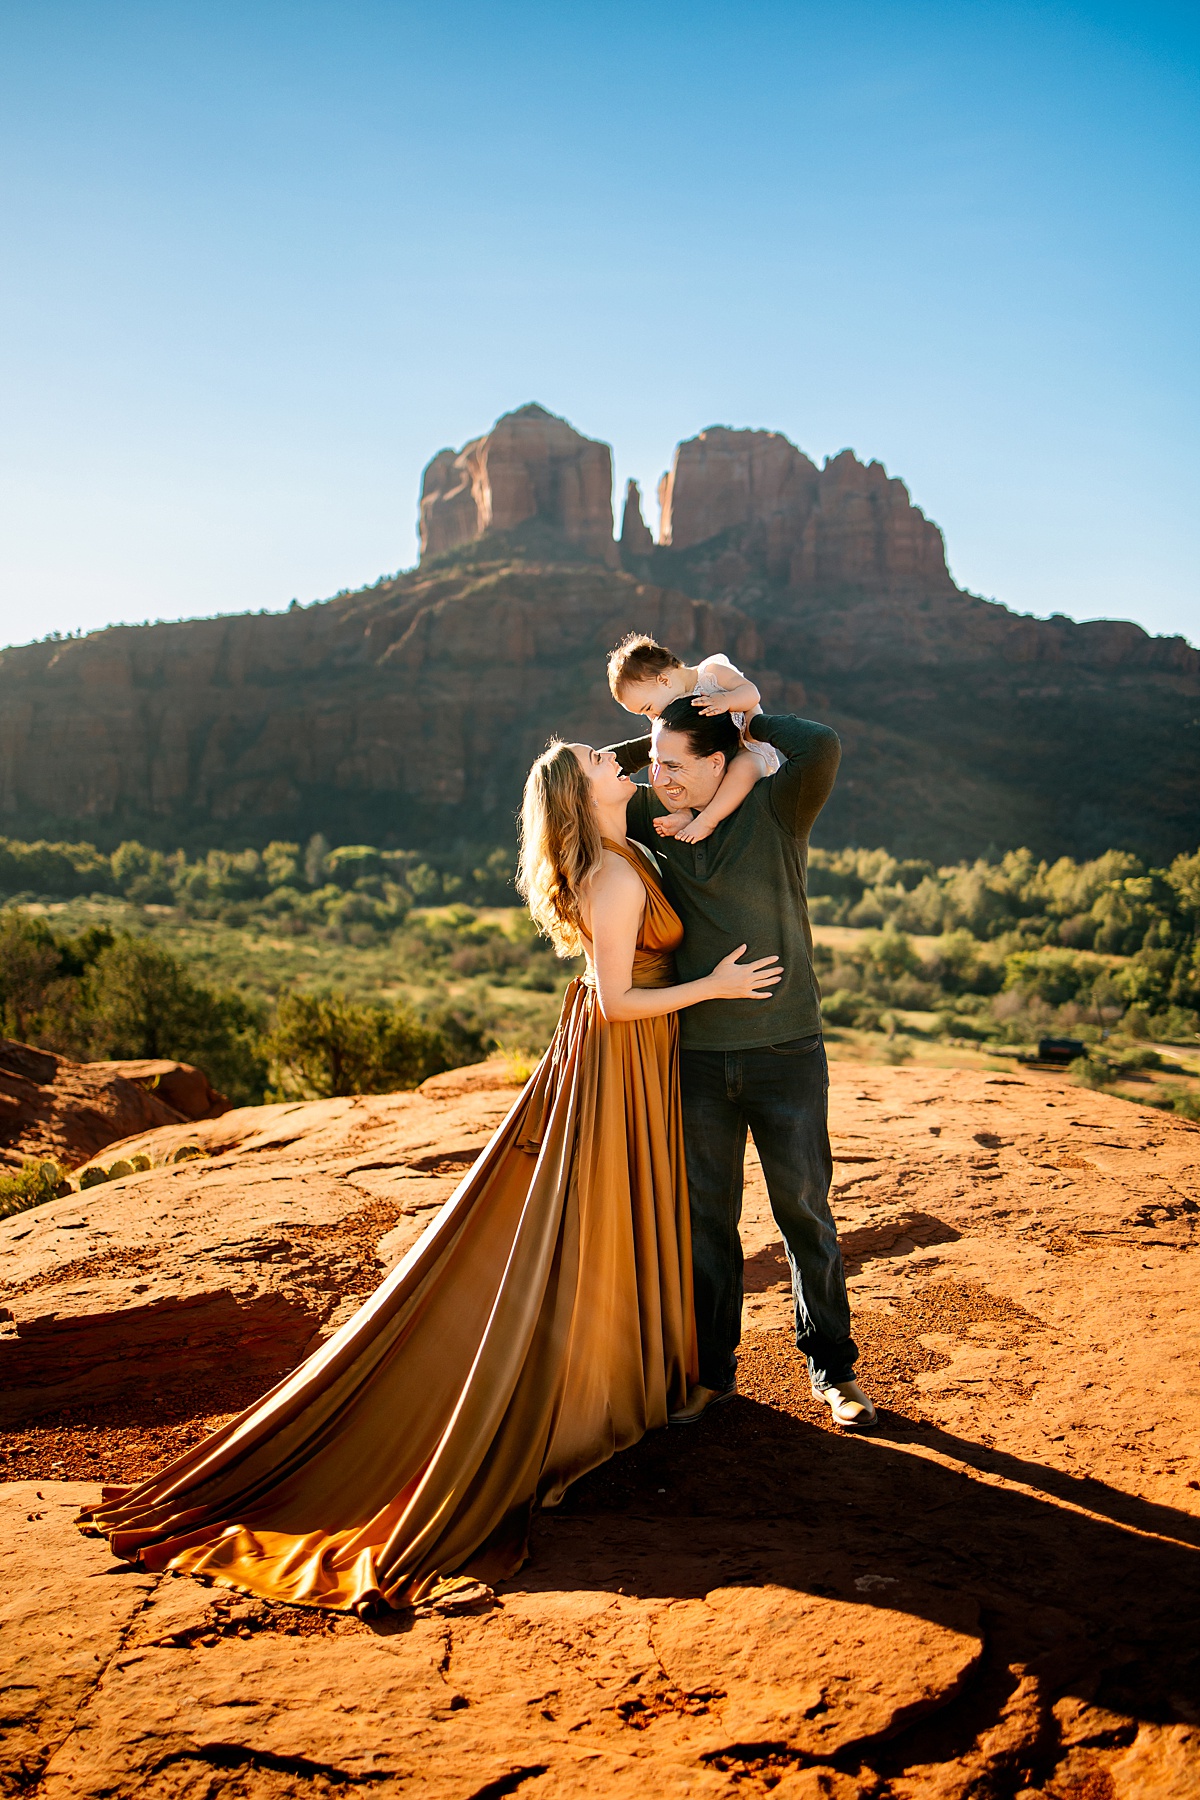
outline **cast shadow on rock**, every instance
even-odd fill
[[[609,1590],[648,1599],[696,1600],[719,1588],[773,1586],[941,1619],[948,1595],[973,1596],[1003,1645],[1004,1663],[1045,1669],[1052,1686],[1146,1722],[1193,1722],[1200,1685],[1200,1522],[1189,1513],[1120,1492],[1098,1480],[1072,1476],[888,1414],[873,1439],[841,1436],[744,1397],[689,1431],[656,1432],[574,1485],[560,1508],[537,1521],[531,1560],[510,1587],[528,1591]],[[928,1450],[967,1466],[949,1467]]]

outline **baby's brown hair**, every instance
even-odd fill
[[[607,667],[610,690],[614,698],[619,701],[622,687],[646,680],[652,680],[667,670],[684,666],[679,658],[647,634],[630,632],[610,654]]]

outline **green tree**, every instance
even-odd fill
[[[43,920],[16,909],[5,909],[0,915],[0,1013],[5,1034],[24,1040],[38,1014],[44,1009],[52,986],[60,971],[59,947],[53,933]]]
[[[1036,996],[1053,1007],[1073,1002],[1086,1002],[1097,979],[1105,975],[1105,965],[1095,958],[1061,948],[1047,947],[1032,952],[1020,951],[1005,957],[1005,991],[1018,990],[1026,996]]]
[[[170,903],[172,896],[169,865],[160,851],[148,849],[139,842],[127,839],[112,855],[112,876],[118,892],[136,904],[153,904]]]
[[[246,1105],[262,1099],[267,1066],[259,1043],[261,1016],[238,994],[216,992],[195,981],[175,957],[146,938],[122,936],[102,950],[83,978],[81,1000],[92,1056],[108,1059],[164,1058],[190,1062],[202,1067],[214,1085],[231,1099]]]
[[[275,840],[268,844],[261,855],[269,889],[274,890],[284,887],[296,887],[300,880],[300,851],[297,843]]]
[[[332,993],[283,995],[279,1003],[276,1025],[266,1044],[282,1092],[320,1098],[411,1089],[429,1074],[451,1065],[443,1033],[421,1022],[408,1008],[358,1004]]]

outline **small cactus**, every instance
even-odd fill
[[[184,1144],[178,1147],[170,1159],[172,1163],[180,1163],[205,1157],[208,1153],[197,1144]]]
[[[109,1178],[108,1172],[103,1168],[98,1166],[92,1166],[81,1171],[79,1178],[80,1191],[83,1191],[106,1182]]]
[[[134,1170],[132,1163],[124,1159],[118,1159],[109,1166],[108,1173],[108,1180],[116,1180],[132,1174]]]
[[[44,1159],[38,1166],[38,1178],[46,1198],[61,1198],[72,1191],[71,1184],[67,1178],[66,1173],[58,1163],[52,1159]]]
[[[152,1168],[152,1162],[150,1156],[144,1152],[135,1154],[130,1160],[131,1167],[134,1172],[144,1172]]]

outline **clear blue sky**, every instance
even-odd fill
[[[780,428],[817,459],[847,446],[884,462],[944,530],[958,580],[1021,611],[1138,619],[1151,630],[1200,637],[1200,268],[1200,11],[1196,6],[882,3],[588,4],[173,0],[166,5],[3,0],[0,20],[0,642],[107,623],[286,605],[359,584],[414,561],[416,488],[427,457],[533,398],[615,445],[619,483],[632,473],[650,493],[677,440],[714,422]]]

